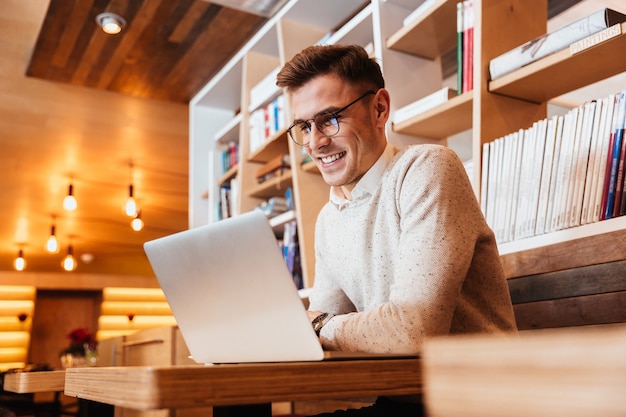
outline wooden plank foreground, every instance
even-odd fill
[[[592,416],[613,417],[626,417],[626,325],[584,327],[554,330],[536,330],[524,332],[517,338],[508,338],[489,336],[464,336],[437,338],[425,342],[423,355],[424,395],[429,417],[560,417],[588,417]]]
[[[53,392],[60,392],[64,390],[65,370],[55,370],[57,371],[25,372],[8,373],[4,375],[4,390],[17,393]]]
[[[65,381],[65,395],[72,396],[117,406],[142,410],[157,409],[267,403],[271,402],[371,396],[419,394],[422,390],[421,360],[416,358],[352,360],[259,364],[238,364],[198,366],[140,366],[72,368],[67,370]]]

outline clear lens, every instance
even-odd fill
[[[315,125],[316,130],[325,136],[330,137],[336,135],[339,131],[339,124],[337,118],[334,114],[320,114],[315,117],[315,119],[307,121],[303,121],[293,124],[289,130],[289,135],[294,142],[299,145],[304,146],[310,142],[310,136],[312,127],[311,122]]]

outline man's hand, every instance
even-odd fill
[[[320,311],[310,311],[308,310],[307,312],[309,319],[311,322],[318,316],[323,313]]]

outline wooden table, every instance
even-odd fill
[[[4,390],[21,394],[25,393],[48,392],[63,392],[65,383],[65,370],[58,370],[54,371],[23,372],[9,373],[4,374],[4,382],[3,386]]]
[[[421,361],[417,357],[392,359],[341,360],[335,361],[256,364],[238,364],[198,366],[140,366],[75,368],[67,369],[65,381],[65,395],[71,396],[117,406],[142,410],[214,406],[214,415],[221,415],[217,410],[229,408],[229,412],[223,415],[245,415],[231,411],[241,405],[268,404],[273,402],[373,396],[418,394],[422,392]]]

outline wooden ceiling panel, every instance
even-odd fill
[[[53,81],[123,93],[131,96],[185,103],[223,66],[266,20],[265,18],[200,0],[51,0],[27,70],[27,75]],[[96,16],[103,12],[115,12],[128,22],[120,35],[106,35],[96,23]]]

